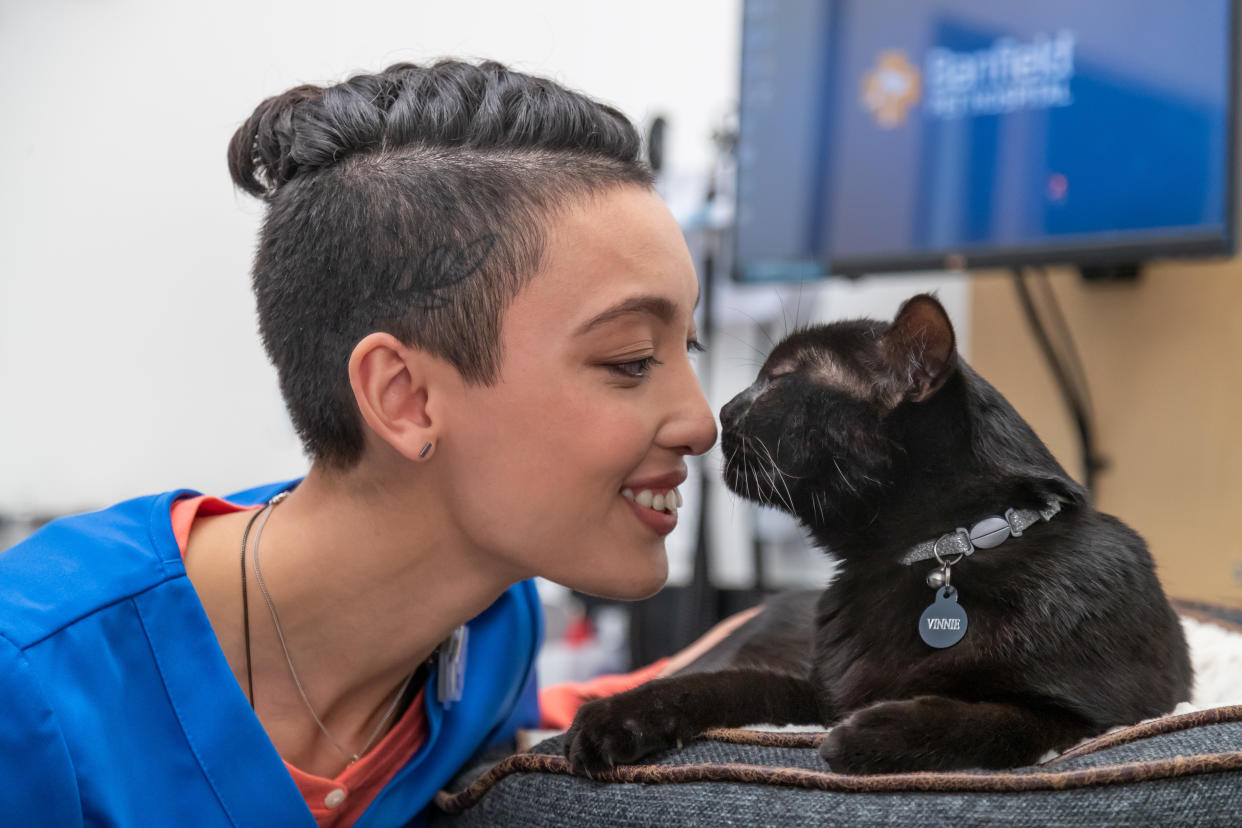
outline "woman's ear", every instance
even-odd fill
[[[406,345],[390,334],[377,332],[368,335],[356,344],[350,356],[348,370],[351,387],[363,420],[378,437],[408,459],[415,461],[428,459],[439,432],[430,395],[431,357],[423,351]]]

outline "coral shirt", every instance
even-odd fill
[[[425,741],[427,730],[423,687],[385,736],[362,757],[333,778],[320,777],[301,770],[285,761],[285,766],[320,828],[347,828],[358,819],[378,794]],[[629,674],[604,676],[585,682],[551,686],[539,691],[542,727],[553,729],[566,729],[581,705],[591,699],[622,692],[655,677],[667,660],[663,660]],[[176,501],[171,508],[171,523],[178,545],[184,556],[193,522],[198,518],[231,513],[259,507],[240,506],[212,496],[202,495]]]

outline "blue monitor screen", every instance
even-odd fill
[[[1023,4],[990,0],[746,0],[744,18],[737,175],[736,275],[745,281],[780,280],[883,270],[1054,262],[1128,261],[1160,255],[1223,253],[1232,249],[1232,64],[1233,0],[1048,0]]]

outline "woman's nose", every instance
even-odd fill
[[[683,386],[685,390],[679,403],[677,416],[667,423],[664,444],[683,454],[699,455],[707,452],[715,444],[718,434],[715,419],[711,408],[696,378],[691,374],[689,383]]]

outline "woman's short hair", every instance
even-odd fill
[[[229,142],[229,167],[235,184],[268,204],[252,274],[261,336],[275,368],[294,425],[312,458],[343,469],[356,463],[364,449],[361,420],[348,380],[347,363],[354,344],[371,332],[383,331],[449,361],[469,383],[489,384],[499,379],[501,322],[504,309],[540,267],[548,222],[557,210],[582,197],[622,185],[651,186],[651,173],[640,156],[640,138],[622,113],[548,80],[512,71],[500,64],[445,60],[426,67],[403,63],[329,87],[302,85],[262,102]]]

